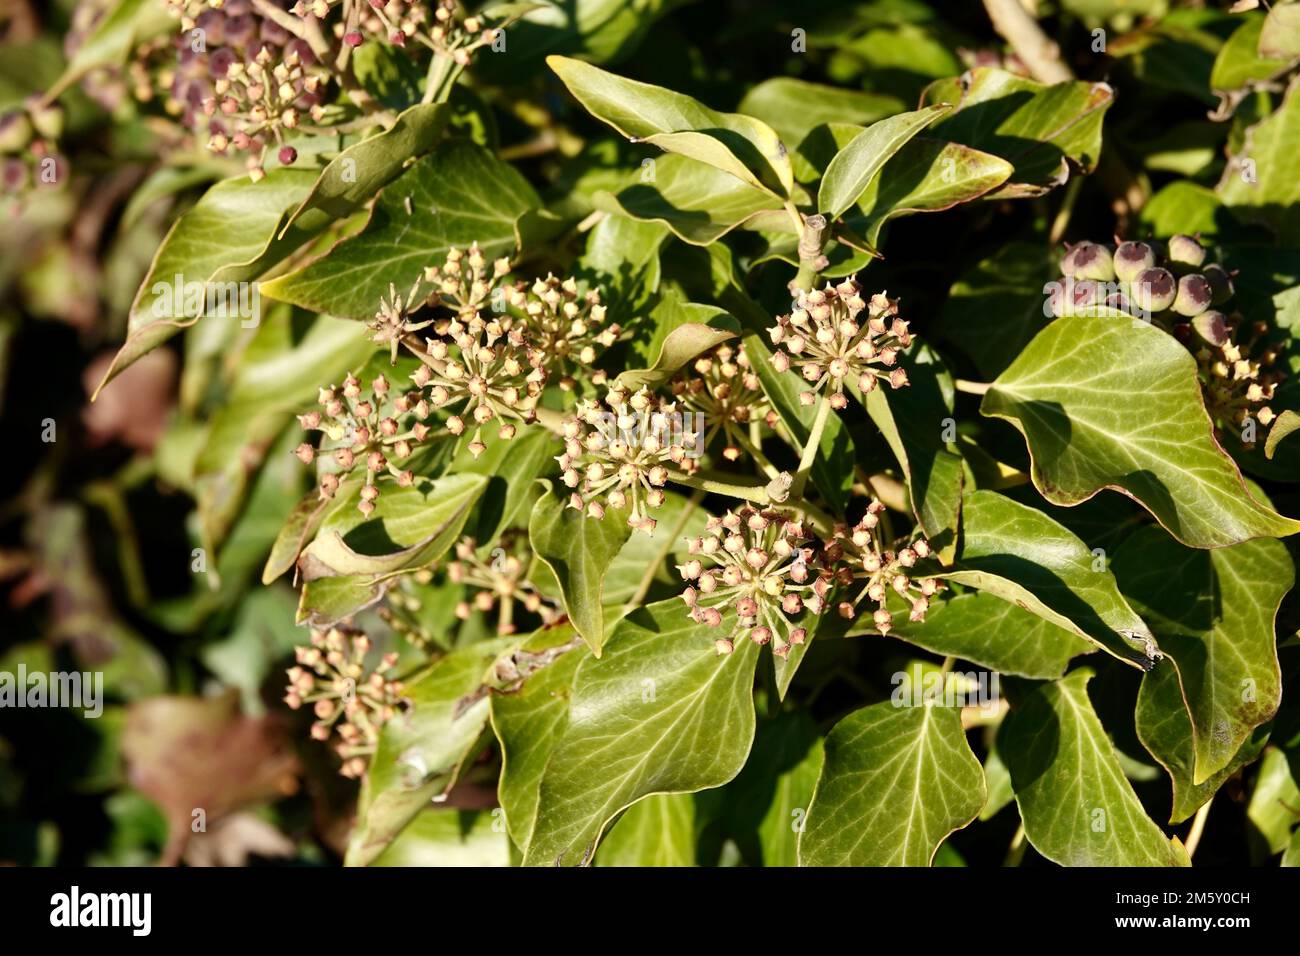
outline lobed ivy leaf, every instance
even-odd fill
[[[529,845],[536,818],[540,781],[555,745],[567,724],[574,676],[578,667],[590,654],[571,624],[566,623],[539,631],[524,641],[516,653],[516,659],[524,659],[527,669],[516,686],[510,686],[490,698],[491,723],[502,748],[502,768],[498,786],[498,794],[509,834],[517,847],[523,849]]]
[[[1122,596],[1110,571],[1097,568],[1098,559],[1078,537],[1043,513],[990,490],[976,490],[964,497],[961,544],[951,569],[941,573],[944,578],[994,594],[1099,647],[1126,663],[1148,670],[1159,651],[1148,627]],[[1071,643],[1064,646],[1074,653],[1079,645]]]
[[[488,259],[514,253],[518,242],[516,223],[541,205],[537,194],[520,173],[478,145],[455,138],[445,141],[382,190],[361,233],[341,240],[332,249],[298,269],[261,284],[262,294],[314,311],[351,319],[370,319],[392,285],[405,296],[427,266],[440,263],[450,247],[467,247],[475,241]]]
[[[987,195],[989,199],[1040,195],[1066,182],[1071,164],[1085,174],[1092,171],[1100,155],[1102,120],[1115,95],[1108,84],[1071,81],[1047,85],[995,68],[977,67],[956,78],[936,81],[925,90],[921,104],[954,103],[957,108],[932,128],[931,135],[997,155],[1011,162],[1016,169],[1007,183]]]
[[[931,866],[940,845],[950,834],[972,822],[986,803],[985,774],[966,741],[958,709],[930,701],[914,706],[900,706],[889,700],[859,710],[837,723],[825,740],[825,760],[798,844],[799,862],[805,866]]]
[[[1073,632],[992,593],[977,591],[957,595],[947,600],[933,603],[922,622],[911,622],[905,613],[896,613],[890,635],[937,654],[967,660],[997,672],[1031,678],[1054,679],[1063,675],[1072,658],[1095,651],[1095,645]]]
[[[1039,684],[1012,700],[1012,708],[999,730],[996,749],[1009,770],[1027,840],[1043,856],[1063,866],[1190,866],[1190,860],[1180,841],[1170,838],[1148,817],[1123,772],[1115,750],[1090,701],[1086,687],[1094,672],[1080,667],[1060,680]]]
[[[690,867],[696,864],[695,829],[695,797],[690,793],[653,794],[634,804],[620,816],[600,845],[593,865],[608,867]]]
[[[714,629],[692,622],[675,599],[640,608],[616,625],[603,657],[585,659],[579,666],[573,685],[569,717],[541,779],[535,828],[524,856],[524,865],[568,865],[589,863],[611,821],[625,809],[651,794],[692,792],[725,784],[741,770],[753,738],[755,724],[752,689],[759,648],[750,641],[739,642],[733,655],[719,656],[713,651]]]
[[[784,200],[793,190],[793,176],[786,148],[773,130],[764,123],[748,116],[716,112],[686,95],[638,81],[626,79],[577,60],[551,55],[546,62],[576,98],[590,113],[625,136],[686,156],[724,171],[758,189],[765,190]]]
[[[1200,393],[1195,361],[1185,347],[1156,327],[1128,318],[1071,316],[1057,320],[1041,331],[992,385],[980,405],[983,415],[1006,419],[1025,435],[1032,461],[1031,476],[1035,486],[1051,503],[1075,506],[1105,488],[1119,490],[1141,503],[1167,530],[1186,545],[1203,548],[1223,547],[1255,537],[1286,536],[1300,530],[1300,523],[1256,501],[1246,489],[1239,470],[1216,441]],[[1098,356],[1106,356],[1105,365],[1098,369]]]
[[[1276,651],[1275,620],[1282,599],[1294,584],[1294,567],[1285,545],[1273,539],[1256,539],[1226,548],[1204,551],[1183,547],[1158,528],[1146,527],[1129,537],[1114,555],[1113,570],[1122,590],[1158,634],[1162,651],[1172,662],[1190,720],[1193,758],[1190,784],[1198,786],[1229,765],[1255,730],[1273,717],[1280,703],[1282,677]],[[1158,679],[1168,681],[1168,670]]]

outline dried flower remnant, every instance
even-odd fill
[[[909,384],[905,370],[897,365],[898,353],[912,342],[907,323],[898,316],[898,302],[878,293],[864,301],[857,280],[850,278],[822,289],[800,292],[791,315],[781,317],[770,331],[771,341],[781,349],[773,358],[778,371],[798,370],[811,387],[799,396],[804,405],[814,404],[818,392],[825,386],[831,407],[838,411],[847,406],[846,383],[854,383],[863,394],[876,389],[878,379],[885,380],[896,390]]]
[[[448,581],[466,586],[474,591],[471,599],[458,603],[455,614],[464,621],[477,611],[487,614],[498,608],[497,633],[504,635],[515,633],[515,604],[521,604],[524,609],[541,617],[543,624],[549,624],[559,616],[555,608],[528,577],[532,554],[528,547],[526,533],[518,529],[503,534],[486,559],[479,558],[475,540],[464,537],[455,547],[455,559],[446,565]]]
[[[350,47],[362,46],[368,36],[403,48],[413,41],[462,66],[468,65],[475,51],[493,42],[496,31],[488,27],[481,16],[468,16],[456,0],[437,0],[436,4],[414,0],[369,0],[363,3],[358,0],[297,0],[290,9],[297,16],[325,19],[333,8],[344,8],[344,17],[334,24],[334,34]]]
[[[943,587],[936,579],[928,577],[917,581],[909,573],[918,560],[930,557],[931,550],[925,537],[918,537],[896,550],[887,548],[882,540],[880,517],[886,506],[874,499],[859,522],[851,528],[839,526],[832,541],[827,545],[825,557],[827,564],[835,567],[835,583],[851,590],[863,584],[856,594],[838,603],[837,611],[844,617],[852,620],[860,614],[858,607],[865,599],[877,605],[872,621],[881,634],[889,633],[894,617],[886,606],[891,591],[910,603],[909,620],[922,623],[928,609],[930,598]]]
[[[628,526],[652,535],[657,523],[648,513],[666,501],[665,487],[671,475],[670,466],[689,474],[697,470],[696,433],[683,427],[683,418],[676,405],[644,388],[632,394],[616,386],[608,391],[603,407],[589,398],[576,405],[574,416],[562,425],[566,451],[558,457],[564,484],[572,490],[569,506],[584,511],[590,518],[604,519],[607,507],[617,510],[629,508]]]
[[[366,473],[357,509],[367,516],[373,511],[380,492],[377,482],[385,478],[405,488],[414,482],[413,472],[398,467],[429,434],[430,428],[422,422],[431,415],[428,404],[419,392],[391,395],[389,382],[382,375],[376,378],[368,391],[363,392],[359,380],[349,373],[340,389],[332,386],[321,390],[318,399],[323,411],[313,411],[298,417],[304,429],[320,431],[337,447],[318,450],[308,443],[300,444],[294,453],[305,463],[310,464],[320,455],[327,455],[337,469],[320,476],[319,491],[322,499],[334,498],[342,478],[362,467]],[[416,420],[404,426],[397,416],[413,416]]]
[[[447,308],[464,317],[486,310],[499,281],[509,273],[511,266],[508,258],[499,258],[489,266],[476,241],[467,250],[449,249],[443,265],[426,267],[424,274],[425,281],[431,285],[433,290],[428,299],[428,305]],[[504,311],[503,307],[492,311]]]
[[[398,661],[395,653],[387,654],[369,671],[365,660],[372,648],[371,640],[362,632],[335,627],[327,630],[313,629],[310,645],[295,648],[297,665],[287,670],[289,682],[284,700],[292,710],[310,704],[316,719],[311,731],[314,740],[326,741],[334,733],[339,738],[335,748],[343,762],[340,772],[347,777],[358,778],[364,774],[369,759],[376,751],[381,727],[409,703],[403,696],[403,684],[388,676]]]
[[[806,610],[816,615],[824,612],[833,583],[827,571],[810,566],[816,553],[803,526],[785,513],[744,506],[737,511],[709,518],[704,535],[688,540],[688,560],[677,568],[688,585],[682,595],[693,621],[712,627],[723,627],[729,610],[736,614],[734,629],[714,643],[718,654],[732,653],[736,641],[747,638],[760,645],[771,643],[775,656],[786,658],[792,646],[803,644],[808,631],[790,620]]]
[[[742,347],[725,343],[695,360],[690,367],[691,374],[681,374],[670,385],[674,395],[686,409],[700,413],[709,425],[705,440],[705,446],[710,445],[720,430],[726,442],[722,455],[729,461],[739,461],[743,449],[752,446],[748,434],[753,423],[764,421],[772,428],[776,423],[776,414],[770,407]]]

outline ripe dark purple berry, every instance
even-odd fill
[[[294,147],[286,145],[280,148],[278,155],[279,160],[282,165],[289,166],[295,164],[297,157],[297,152]]]

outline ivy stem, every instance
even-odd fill
[[[1211,799],[1201,806],[1196,814],[1185,842],[1185,846],[1189,859],[1193,856],[1203,835],[1208,816],[1213,800]]]
[[[1021,822],[1012,838],[1008,851],[1003,864],[1004,867],[1016,867],[1020,865],[1026,851],[1026,836],[1023,822]]]
[[[990,389],[992,383],[977,382],[958,378],[954,380],[954,387],[958,391],[970,394],[981,395],[986,394]]]
[[[798,272],[791,285],[792,289],[808,291],[815,286],[819,272],[827,266],[827,259],[822,253],[828,223],[825,217],[819,214],[803,218],[791,204],[787,203],[787,209],[799,224],[799,238],[798,247],[799,265]]]
[[[447,102],[455,83],[462,69],[453,59],[440,52],[434,52],[430,63],[426,81],[426,88],[421,102],[426,104]]]
[[[791,497],[797,499],[802,497],[814,462],[820,447],[820,442],[830,410],[829,398],[823,391],[808,439],[804,446],[796,475],[790,493]]]

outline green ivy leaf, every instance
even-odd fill
[[[445,808],[432,808],[421,811],[370,865],[384,867],[504,867],[510,865],[509,838],[496,827],[493,813]]]
[[[695,797],[690,793],[653,794],[637,802],[621,815],[600,845],[594,861],[595,866],[614,867],[690,867],[696,864],[695,839]]]
[[[1121,594],[1110,571],[1095,569],[1098,559],[1080,539],[1045,514],[992,491],[980,490],[968,493],[964,499],[961,545],[951,570],[942,573],[945,578],[992,593],[1097,646],[1121,660],[1144,669],[1149,668],[1157,652],[1155,640],[1146,625]],[[1072,653],[1078,645],[1068,644]]]
[[[574,680],[569,721],[556,744],[542,779],[535,828],[525,854],[524,865],[569,865],[589,862],[608,824],[623,810],[651,794],[692,792],[725,784],[741,770],[752,741],[755,725],[752,689],[759,648],[750,641],[741,642],[732,655],[718,656],[713,649],[714,629],[691,622],[676,599],[639,608],[615,627],[603,657],[584,659]]]
[[[885,164],[857,200],[858,211],[849,211],[847,221],[870,246],[879,246],[882,229],[891,220],[912,214],[940,212],[979,198],[1005,183],[1015,171],[1012,164],[998,156],[956,143],[949,143],[918,136],[904,144]]]
[[[538,632],[524,641],[515,657],[526,664],[519,683],[491,696],[491,722],[502,749],[502,768],[498,788],[499,801],[505,813],[507,829],[516,846],[522,849],[529,845],[536,819],[540,781],[555,745],[567,724],[574,677],[578,667],[590,654],[571,625],[564,624]]]
[[[1008,182],[988,195],[988,199],[1039,195],[1067,181],[1070,163],[1084,173],[1092,172],[1100,155],[1102,118],[1115,97],[1108,84],[1073,81],[1045,85],[996,68],[977,67],[956,78],[936,81],[925,90],[922,103],[957,103],[956,110],[933,127],[931,135],[1003,157],[1014,165],[1015,171]]]
[[[751,186],[730,173],[683,155],[671,154],[645,161],[652,164],[633,174],[617,192],[597,191],[592,198],[597,209],[643,221],[663,223],[684,241],[697,245],[708,246],[735,228],[749,224],[758,217],[769,218],[775,211],[777,227],[789,222],[779,199],[769,191]]]
[[[363,782],[355,823],[346,854],[346,865],[363,866],[371,864],[433,797],[448,792],[487,725],[490,696],[485,685],[494,660],[514,642],[508,639],[483,642],[454,650],[406,683],[405,694],[412,706],[386,723],[381,732],[378,747]]]
[[[600,656],[605,642],[604,581],[614,558],[632,533],[626,521],[627,512],[608,509],[603,519],[590,518],[582,511],[570,507],[566,497],[552,493],[547,482],[548,493],[542,495],[534,506],[529,522],[529,539],[534,552],[553,572],[560,586],[565,609],[572,622],[596,656]]]
[[[1163,653],[1172,660],[1191,719],[1194,762],[1191,783],[1198,786],[1230,764],[1255,729],[1274,717],[1281,699],[1281,673],[1277,657],[1274,621],[1282,600],[1294,583],[1294,567],[1284,544],[1273,539],[1257,539],[1230,547],[1207,551],[1185,548],[1159,529],[1148,526],[1128,538],[1114,556],[1113,569],[1122,589],[1158,634]]]
[[[715,307],[666,298],[665,302],[677,309],[677,315],[699,320],[673,325],[660,340],[657,356],[647,369],[626,369],[616,378],[616,384],[626,389],[635,390],[644,387],[655,389],[665,384],[686,365],[704,353],[737,336],[739,332],[739,326],[735,319]],[[656,307],[655,315],[662,317],[665,310]]]
[[[626,136],[686,156],[724,171],[756,188],[766,190],[783,199],[793,190],[793,177],[786,149],[774,131],[764,123],[748,116],[716,112],[686,95],[612,74],[586,63],[560,56],[549,56],[546,61],[569,90],[590,113]]]
[[[346,149],[326,165],[308,195],[291,215],[279,233],[281,239],[294,224],[314,213],[320,228],[329,221],[346,219],[375,195],[376,191],[400,172],[405,164],[428,152],[441,134],[450,117],[450,107],[445,104],[416,104],[399,115],[391,128]]]
[[[352,319],[370,319],[392,285],[405,295],[427,266],[440,263],[450,247],[466,248],[475,241],[488,259],[514,253],[518,239],[515,223],[541,204],[535,191],[517,171],[474,143],[458,139],[446,141],[383,189],[363,230],[297,270],[261,284],[261,293],[315,311]]]
[[[958,709],[929,701],[917,706],[899,706],[887,700],[856,711],[833,727],[825,742],[825,760],[798,845],[799,861],[803,866],[930,866],[942,841],[977,818],[986,798],[984,773],[966,741]]]
[[[1036,614],[988,592],[969,592],[932,604],[923,622],[911,622],[905,614],[896,614],[890,635],[937,654],[967,660],[998,672],[1030,678],[1053,679],[1062,676],[1072,658],[1095,650],[1094,644]]]
[[[1288,409],[1283,411],[1277,418],[1270,428],[1265,444],[1265,457],[1271,460],[1279,443],[1285,438],[1300,428],[1300,414]]]
[[[304,583],[298,619],[320,626],[332,623],[380,599],[395,574],[428,566],[442,556],[460,535],[473,508],[487,486],[487,476],[460,473],[431,481],[420,481],[408,488],[388,488],[382,493],[372,514],[367,519],[353,507],[342,507],[328,515],[312,543],[301,554],[297,563]]]
[[[828,123],[866,125],[904,111],[906,107],[903,101],[893,96],[816,83],[792,77],[778,76],[761,82],[749,89],[738,106],[738,111],[767,123],[786,144],[799,144],[791,154],[796,178],[805,181],[817,178],[823,165],[817,165],[814,157],[804,152],[803,145],[815,128]]]
[[[1286,751],[1270,746],[1265,752],[1247,808],[1247,818],[1253,826],[1252,840],[1256,845],[1253,856],[1271,856],[1284,851],[1292,840],[1292,831],[1297,822],[1296,806],[1300,806],[1300,789],[1293,775]]]
[[[89,33],[80,43],[63,73],[45,95],[45,100],[51,102],[83,77],[95,69],[122,66],[134,48],[147,41],[175,30],[176,21],[158,0],[113,0]]]
[[[1264,14],[1251,12],[1244,15],[1244,21],[1224,43],[1217,53],[1210,78],[1210,85],[1213,90],[1222,92],[1242,90],[1252,84],[1268,80],[1286,69],[1289,61],[1268,58],[1260,55],[1259,48],[1265,22]]]
[[[95,394],[134,361],[198,319],[187,301],[198,285],[219,284],[225,303],[214,301],[213,309],[224,303],[228,312],[239,312],[239,289],[231,284],[252,280],[301,239],[276,240],[286,215],[306,197],[317,177],[309,170],[283,167],[271,170],[259,184],[246,177],[219,182],[174,223],[157,252],[133,302],[128,320],[126,339]],[[209,320],[255,324],[261,316],[223,315]],[[178,302],[177,276],[181,278]]]
[[[830,219],[836,219],[858,202],[889,159],[900,151],[903,145],[952,109],[946,103],[919,110],[900,114],[880,121],[866,128],[837,153],[825,170],[818,195],[818,209]]]
[[[1180,841],[1170,840],[1147,815],[1122,770],[1115,751],[1090,702],[1086,686],[1094,672],[1081,667],[1059,680],[1034,686],[1020,699],[1013,697],[1012,708],[998,733],[997,750],[1009,770],[1027,840],[1046,858],[1064,866],[1190,866],[1187,854]]]
[[[1250,496],[1234,463],[1216,442],[1201,397],[1194,359],[1180,343],[1156,327],[1127,318],[1073,316],[1059,319],[1040,332],[990,388],[981,405],[982,414],[1011,421],[1024,435],[1030,450],[1034,486],[1051,502],[1066,506],[1080,503],[1104,488],[1118,489],[1139,501],[1179,540],[1196,548],[1222,547],[1260,536],[1285,536],[1300,530],[1300,522],[1279,515]],[[1098,370],[1098,356],[1106,356],[1105,366]]]
[[[1243,222],[1260,224],[1271,230],[1281,245],[1300,245],[1300,218],[1294,210],[1300,202],[1300,179],[1294,175],[1294,157],[1300,148],[1300,83],[1293,82],[1289,87],[1281,105],[1270,115],[1247,131],[1244,152],[1230,158],[1216,191],[1223,203]]]

